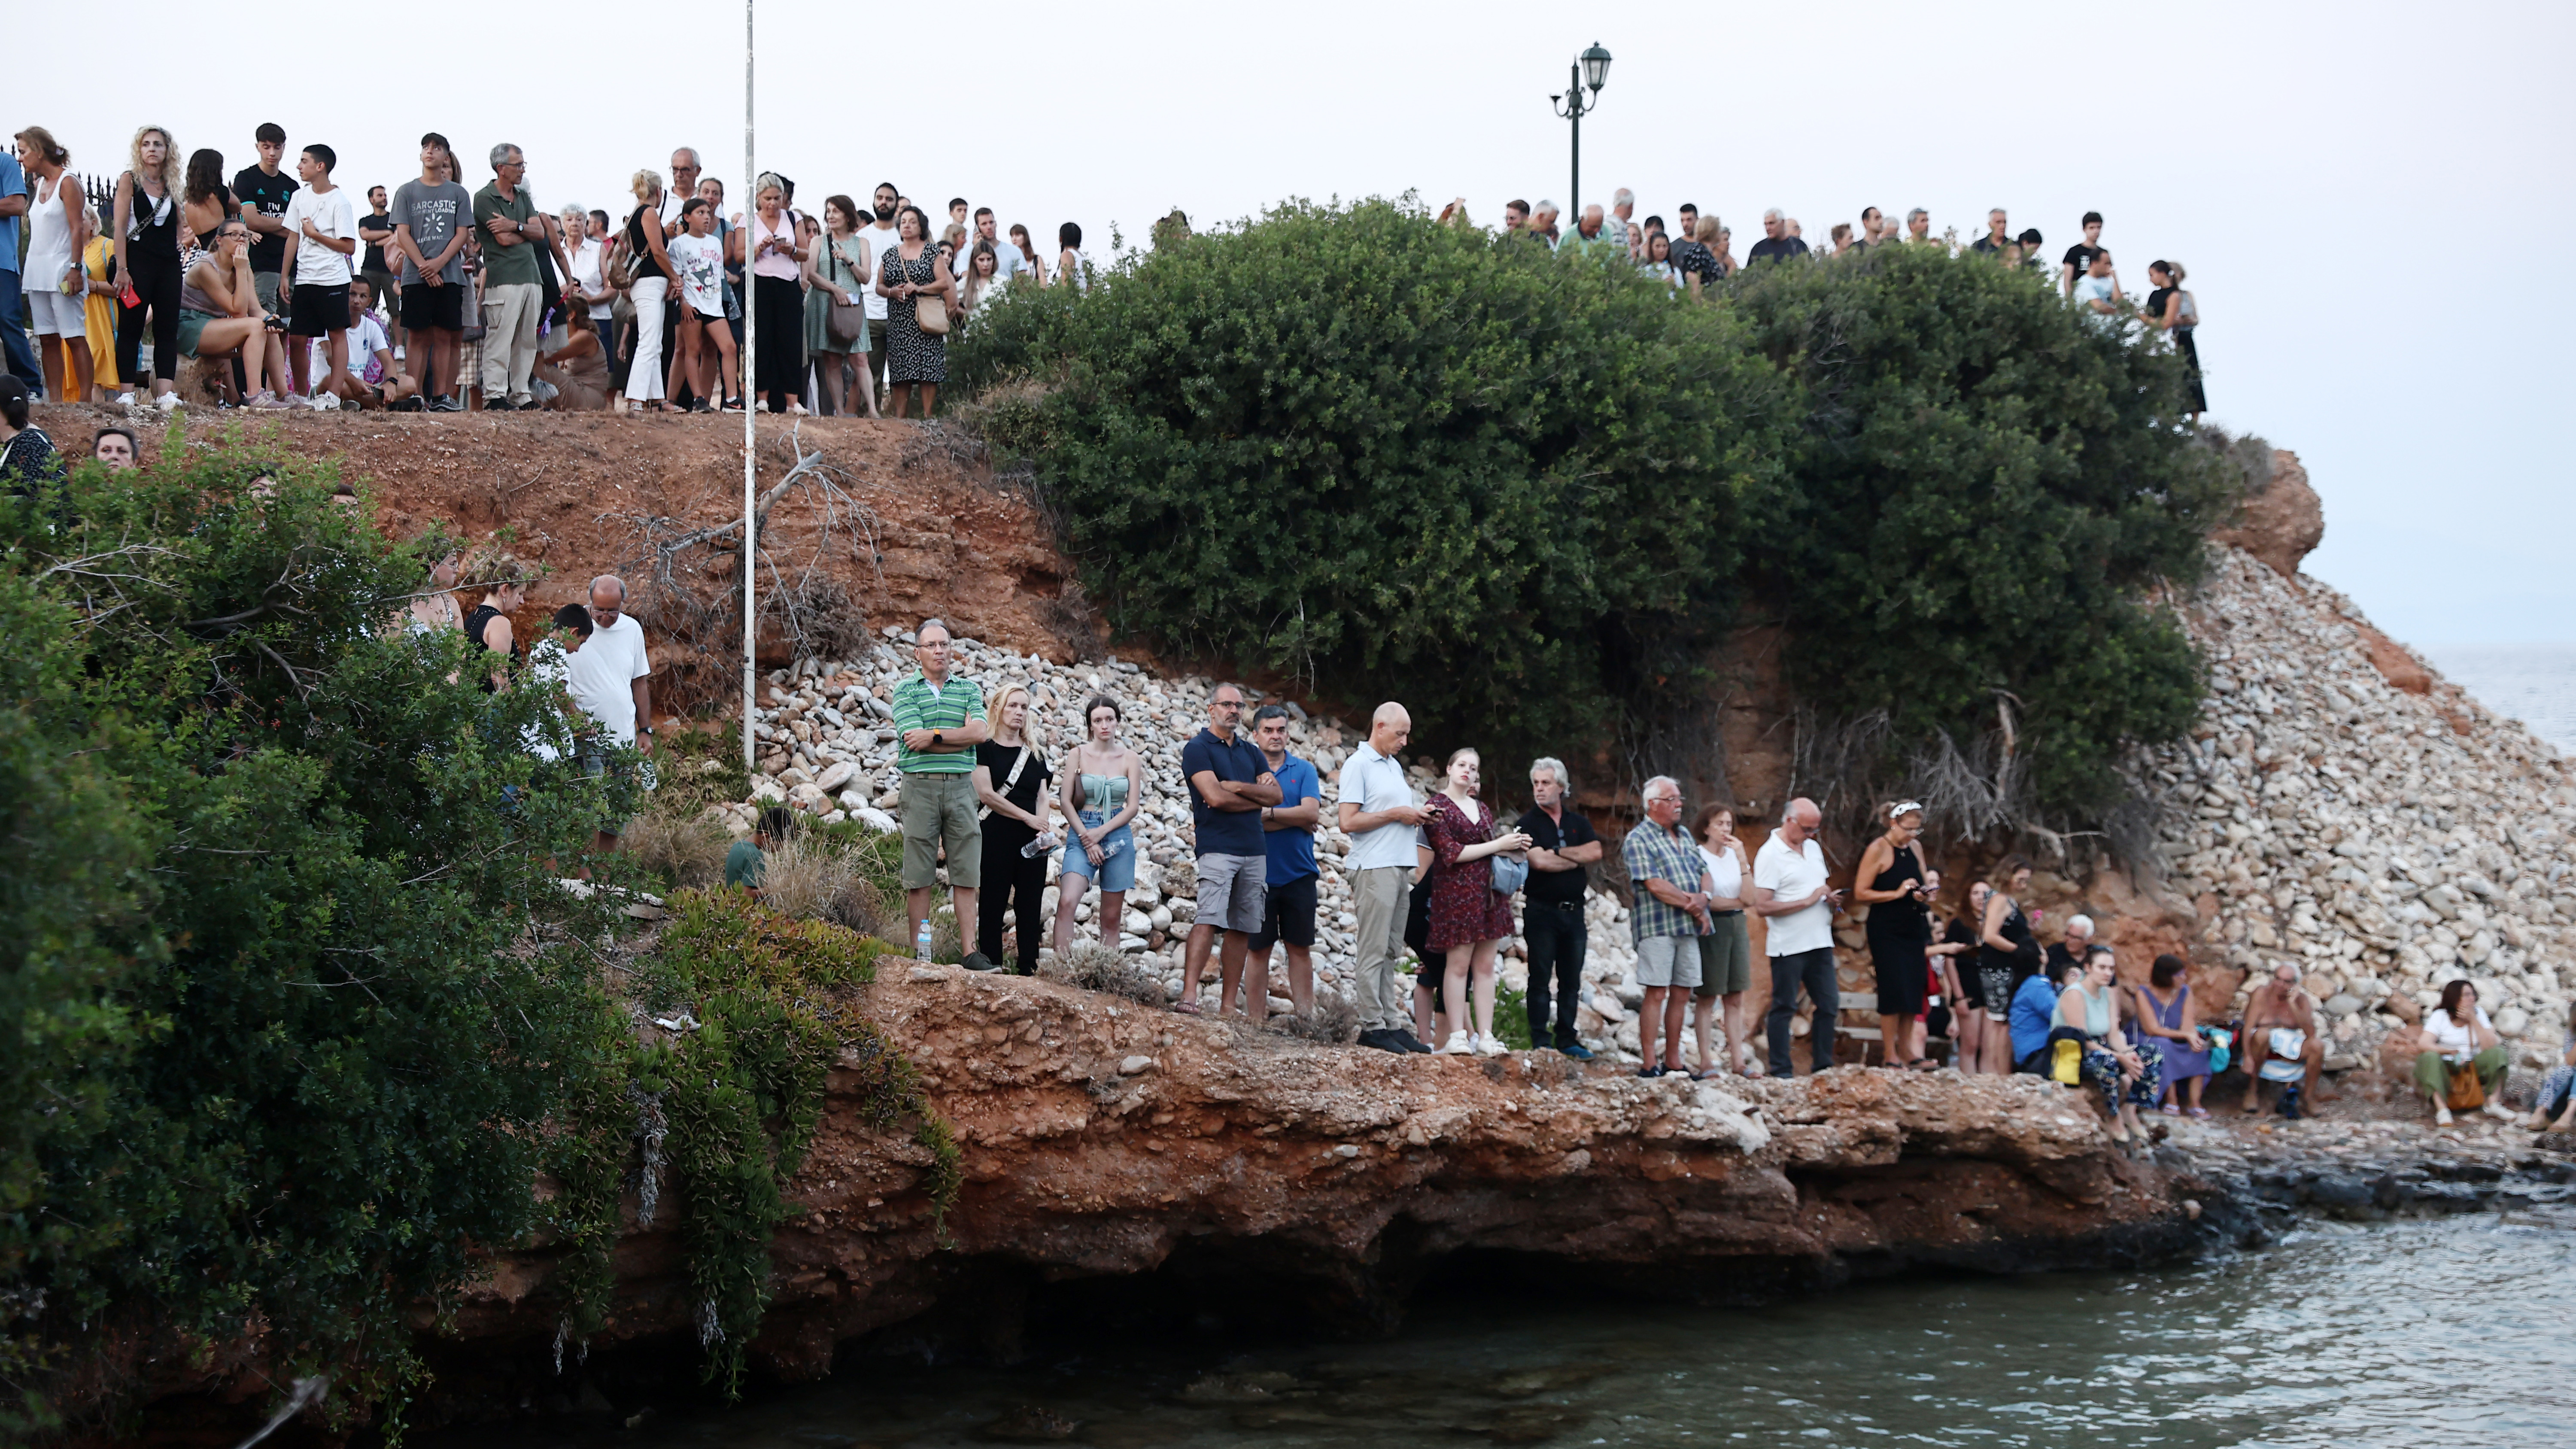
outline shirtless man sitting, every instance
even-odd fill
[[[2271,978],[2251,993],[2243,1022],[2242,1063],[2249,1080],[2243,1111],[2248,1115],[2261,1111],[2259,1071],[2272,1056],[2269,1033],[2276,1028],[2291,1028],[2304,1033],[2305,1097],[2312,1103],[2335,1100],[2320,1090],[2324,1051],[2313,999],[2299,985],[2300,973],[2292,962],[2276,962]]]

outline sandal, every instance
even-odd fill
[[[1933,1072],[1943,1069],[1938,1061],[1928,1057],[1916,1059],[1906,1065],[1909,1070],[1925,1072]]]
[[[1201,1008],[1193,1001],[1182,1000],[1173,1003],[1170,1009],[1176,1013],[1194,1016],[1199,1016],[1203,1014]]]
[[[2180,1108],[2173,1103],[2160,1104],[2157,1110],[2163,1115],[2172,1116],[2178,1116],[2182,1115]]]
[[[2210,1117],[2210,1112],[2204,1107],[2195,1106],[2186,1110],[2188,1116],[2197,1119],[2206,1119]]]

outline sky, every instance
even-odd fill
[[[2306,566],[2415,644],[2576,641],[2576,494],[2552,425],[2576,381],[2576,289],[2556,283],[2546,238],[2576,232],[2576,91],[2558,70],[2576,40],[2576,5],[2532,3],[2117,3],[2070,11],[1852,0],[1830,6],[1608,6],[1580,20],[1563,4],[1315,0],[1293,7],[1113,3],[888,10],[815,0],[756,0],[758,164],[793,178],[805,203],[891,180],[935,215],[960,195],[1045,239],[1074,219],[1095,258],[1177,205],[1202,226],[1248,216],[1286,197],[1459,196],[1488,225],[1510,198],[1567,200],[1569,128],[1549,107],[1574,55],[1597,40],[1615,59],[1582,136],[1584,201],[1631,187],[1645,216],[1692,202],[1723,217],[1742,256],[1771,205],[1799,218],[1811,243],[1870,204],[1894,213],[1919,205],[1967,240],[1995,204],[2062,253],[2086,210],[2100,210],[2124,284],[2142,293],[2148,260],[2180,260],[2198,304],[2211,421],[2297,451],[2325,502],[2328,536]],[[497,30],[443,23],[418,41],[361,12],[326,30],[293,15],[258,27],[257,64],[216,81],[186,39],[203,8],[133,0],[120,33],[172,39],[118,47],[110,85],[93,66],[13,66],[10,127],[48,125],[86,173],[119,170],[134,127],[150,122],[245,167],[261,121],[336,148],[344,185],[394,184],[416,174],[419,133],[443,131],[479,187],[493,142],[522,145],[537,199],[625,212],[628,176],[696,145],[740,205],[743,6],[655,0],[563,8]],[[79,7],[41,6],[11,23],[21,53],[67,57],[96,47],[95,19]]]

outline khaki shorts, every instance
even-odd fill
[[[902,884],[907,889],[934,888],[941,847],[944,842],[951,887],[980,888],[981,832],[971,773],[952,773],[906,773],[900,780],[900,805],[903,837]]]
[[[1704,998],[1750,990],[1752,982],[1751,952],[1744,914],[1739,912],[1714,917],[1715,933],[1699,938],[1701,975],[1694,994]]]
[[[1266,856],[1214,853],[1197,856],[1195,863],[1197,892],[1194,925],[1211,925],[1222,930],[1253,936],[1261,930],[1266,912]]]
[[[1696,937],[1652,936],[1637,941],[1637,979],[1640,985],[1649,988],[1696,988],[1700,978],[1700,957]]]

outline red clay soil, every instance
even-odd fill
[[[624,420],[596,414],[297,413],[191,426],[188,435],[203,443],[223,432],[303,458],[340,459],[345,476],[369,496],[387,533],[404,539],[441,525],[473,542],[497,541],[545,571],[519,621],[523,629],[583,595],[592,574],[620,571],[637,586],[636,615],[656,634],[655,601],[643,587],[641,516],[662,518],[666,533],[724,524],[740,517],[743,493],[740,416],[696,416]],[[963,636],[1060,658],[1100,647],[1043,522],[1022,492],[997,488],[955,431],[907,423],[808,418],[794,421],[801,444],[838,469],[848,494],[872,514],[873,548],[845,526],[819,567],[845,590],[870,630],[940,614]],[[802,489],[778,502],[762,545],[774,565],[789,570],[815,554],[822,500]],[[39,407],[36,421],[66,448],[75,448],[122,412],[100,406]],[[734,576],[728,541],[677,555],[674,575],[712,595]],[[759,418],[758,479],[765,491],[791,467],[791,419]],[[143,428],[146,461],[158,458],[170,432]],[[763,633],[764,664],[788,663],[782,641]],[[675,662],[669,645],[656,641],[656,670]],[[656,704],[668,710],[687,702],[665,690]]]

